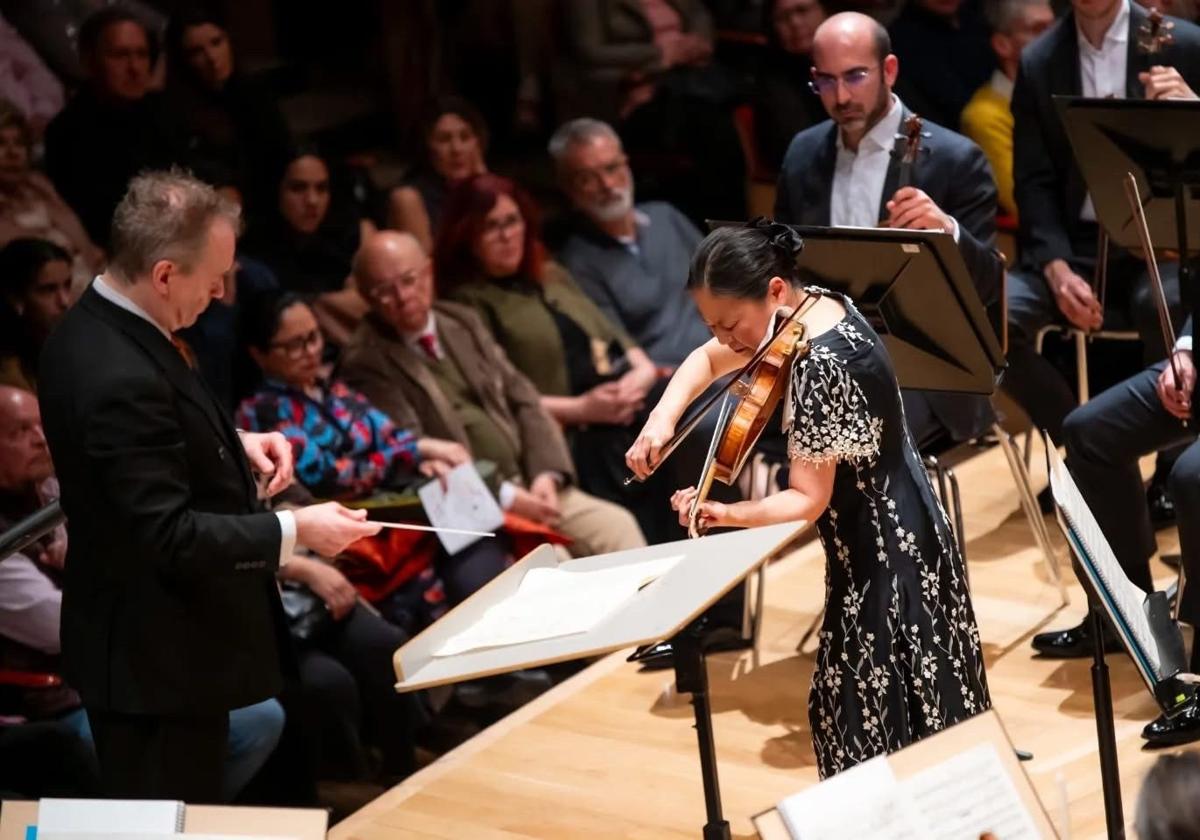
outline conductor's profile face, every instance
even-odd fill
[[[190,265],[180,261],[162,260],[155,267],[156,287],[164,297],[169,329],[173,332],[193,325],[213,299],[223,296],[227,274],[233,272],[236,237],[233,227],[228,221],[218,218],[211,225],[205,243]]]

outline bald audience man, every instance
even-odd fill
[[[344,379],[399,425],[417,435],[457,441],[468,448],[474,458],[495,462],[500,480],[497,495],[503,509],[553,527],[572,539],[571,553],[581,556],[644,546],[645,542],[634,517],[621,507],[586,494],[575,486],[575,469],[560,429],[542,408],[538,391],[511,363],[472,308],[434,299],[433,265],[412,235],[385,231],[366,239],[355,259],[352,272],[371,309],[345,349],[341,371]]]
[[[786,153],[779,179],[775,211],[777,220],[795,224],[903,228],[944,231],[954,237],[984,306],[998,302],[1004,267],[995,248],[996,189],[990,166],[979,147],[959,134],[925,120],[922,154],[913,169],[913,185],[899,185],[898,134],[910,112],[893,92],[901,69],[891,50],[888,32],[874,19],[858,13],[841,13],[828,18],[816,31],[813,44],[812,84],[831,119],[798,133]],[[978,436],[989,428],[993,417],[987,397],[905,390],[903,394],[907,424],[919,449],[944,441],[961,442]]]

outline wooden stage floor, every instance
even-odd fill
[[[337,840],[379,840],[399,837],[510,840],[521,838],[696,838],[705,815],[690,705],[671,692],[672,672],[641,673],[617,654],[600,661],[413,776],[335,827],[328,836]],[[1085,612],[1079,585],[1071,585],[1071,605],[1059,611],[1057,593],[1047,580],[1000,449],[995,447],[956,467],[963,495],[971,585],[985,649],[994,705],[1016,744],[1036,755],[1025,767],[1060,835],[1075,838],[1103,837],[1104,823],[1088,660],[1054,661],[1034,659],[1028,642],[1033,632],[1075,624]],[[711,656],[709,669],[723,804],[735,838],[756,837],[749,817],[817,780],[805,706],[813,652],[795,653],[798,638],[818,609],[823,595],[823,554],[815,540],[770,567],[759,665],[755,668],[748,653]],[[1132,821],[1136,791],[1155,754],[1141,751],[1140,728],[1155,715],[1155,706],[1125,655],[1110,657],[1117,736],[1127,821]],[[1178,550],[1174,530],[1159,533],[1162,552]],[[1155,571],[1160,586],[1172,580],[1172,572],[1155,559]],[[1045,480],[1040,450],[1035,453],[1035,484]],[[1066,552],[1055,526],[1051,528],[1061,553]]]

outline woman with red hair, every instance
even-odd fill
[[[677,538],[680,533],[669,512],[667,484],[624,489],[623,445],[628,448],[652,391],[660,386],[657,368],[625,332],[611,322],[577,286],[563,267],[549,259],[538,233],[538,212],[530,197],[511,180],[485,172],[459,184],[448,197],[434,252],[436,272],[442,295],[475,308],[515,367],[527,376],[542,395],[542,407],[568,430],[583,489],[632,509],[649,541]]]

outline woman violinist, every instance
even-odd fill
[[[881,753],[891,752],[986,709],[990,704],[979,638],[962,561],[946,519],[906,429],[899,390],[889,357],[879,337],[846,297],[800,284],[795,261],[803,244],[793,229],[761,220],[746,227],[724,227],[713,232],[698,246],[687,282],[699,311],[716,337],[691,353],[679,368],[627,455],[628,466],[641,478],[652,472],[685,407],[717,378],[741,368],[774,328],[778,312],[793,313],[806,327],[807,353],[795,354],[784,413],[790,467],[788,488],[762,499],[731,504],[701,502],[697,517],[707,527],[750,527],[797,520],[815,521],[826,553],[826,607],[809,701],[809,715],[819,772],[824,778]],[[676,492],[671,505],[687,518],[697,491],[690,488]]]

